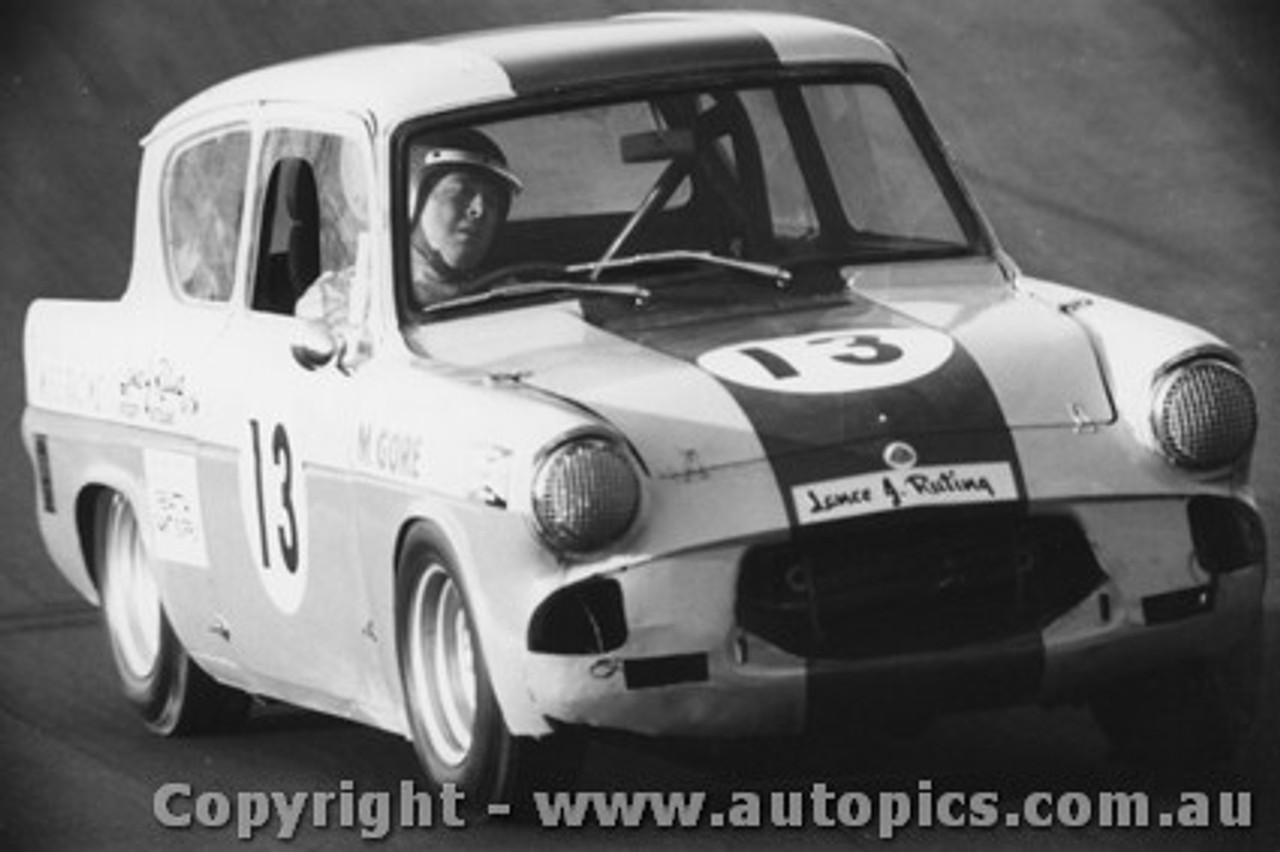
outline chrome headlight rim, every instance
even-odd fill
[[[1184,471],[1205,474],[1219,473],[1234,468],[1247,459],[1255,443],[1258,429],[1258,414],[1256,393],[1236,358],[1229,353],[1214,350],[1191,353],[1161,369],[1152,383],[1150,426],[1155,446],[1168,463]],[[1173,395],[1196,371],[1220,370],[1229,376],[1243,392],[1243,400],[1247,403],[1250,421],[1246,430],[1236,441],[1230,452],[1220,452],[1207,458],[1201,458],[1185,447],[1187,440],[1177,435],[1170,427],[1168,415],[1173,404]]]
[[[616,548],[633,534],[643,513],[646,497],[640,466],[629,444],[618,435],[597,429],[585,428],[562,435],[548,444],[535,456],[529,490],[529,523],[538,538],[551,550],[562,558],[577,560],[588,559]],[[626,522],[619,525],[604,537],[594,536],[587,539],[577,538],[549,523],[540,508],[540,496],[544,491],[547,476],[552,473],[552,463],[568,451],[593,446],[616,457],[624,464],[634,490],[634,496]]]

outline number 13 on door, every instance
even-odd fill
[[[270,598],[283,611],[291,613],[298,609],[306,583],[305,543],[306,539],[306,506],[305,483],[298,458],[285,423],[254,419],[248,421],[245,447],[241,455],[241,488],[249,545],[255,556],[259,576]]]

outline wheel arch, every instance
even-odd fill
[[[100,483],[91,483],[82,488],[77,495],[75,503],[75,520],[79,545],[86,572],[93,589],[100,595],[101,590],[96,542],[97,531],[96,527],[99,502],[117,491],[108,486]]]
[[[95,475],[87,477],[76,493],[74,505],[74,522],[78,547],[88,581],[95,593],[101,595],[101,581],[96,542],[96,526],[98,507],[101,500],[114,494],[119,494],[129,503],[139,521],[140,532],[145,542],[150,546],[150,529],[147,519],[146,508],[140,498],[141,489],[123,475],[113,475],[100,471]]]
[[[468,582],[468,566],[475,570],[473,554],[466,544],[465,534],[458,525],[436,516],[416,512],[405,518],[398,528],[391,569],[393,573],[395,658],[398,665],[404,652],[402,634],[404,607],[401,573],[406,549],[415,530],[424,529],[427,543],[439,550],[451,563],[451,567],[467,601],[473,623],[477,625],[476,639],[485,658],[493,691],[508,727],[515,735],[539,737],[552,733],[554,729],[534,704],[522,678],[513,674],[521,669],[509,642],[496,643],[485,608],[477,605],[473,584]],[[407,698],[400,683],[401,699],[407,711]]]

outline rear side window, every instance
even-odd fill
[[[171,159],[162,188],[166,265],[171,282],[176,291],[192,299],[219,302],[229,299],[233,285],[250,152],[250,135],[247,129],[233,129],[210,136],[180,151]]]

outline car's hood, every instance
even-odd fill
[[[617,301],[558,304],[439,324],[425,331],[433,357],[520,378],[521,382],[593,410],[616,425],[636,446],[657,476],[680,476],[765,458],[789,471],[781,479],[802,483],[885,468],[888,444],[907,443],[898,461],[924,467],[998,461],[1016,469],[1011,430],[1066,426],[1112,420],[1111,405],[1088,338],[1072,318],[999,282],[989,265],[963,264],[881,270],[863,275],[842,295],[810,299],[744,300],[731,306],[692,303],[634,309]]]

